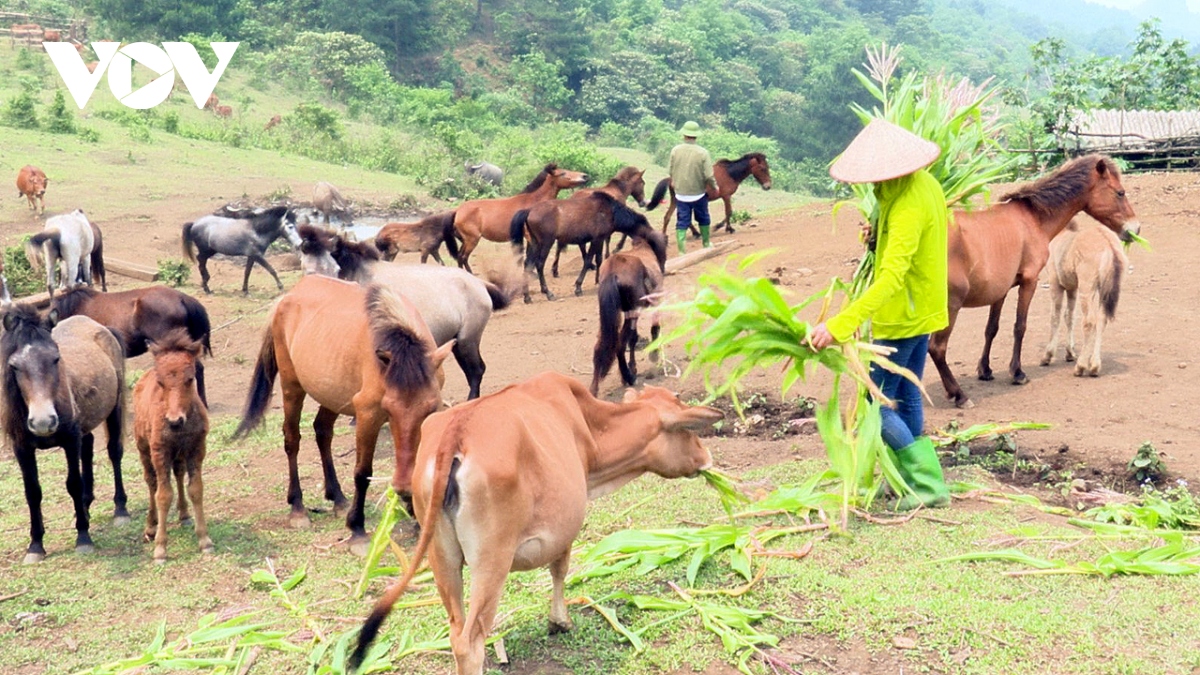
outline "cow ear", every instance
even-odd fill
[[[724,418],[724,413],[719,409],[703,406],[696,406],[675,411],[671,411],[663,414],[662,419],[665,430],[670,431],[686,430],[697,431],[705,429]]]
[[[452,339],[435,350],[431,356],[431,361],[435,369],[440,368],[442,364],[451,354],[453,349],[456,344],[456,340]]]

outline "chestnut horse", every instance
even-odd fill
[[[471,271],[469,257],[481,239],[497,242],[509,242],[510,223],[517,211],[530,208],[535,203],[556,198],[560,191],[581,186],[589,180],[588,174],[561,169],[551,162],[519,194],[505,198],[466,201],[454,212],[453,225],[463,242],[458,258],[459,266]]]
[[[991,344],[999,329],[1000,314],[1010,288],[1019,287],[1012,360],[1008,369],[1014,384],[1024,384],[1029,380],[1021,366],[1021,353],[1028,312],[1040,274],[1049,257],[1049,243],[1082,210],[1119,235],[1128,238],[1126,231],[1139,232],[1137,217],[1127,197],[1118,168],[1108,156],[1089,155],[1068,162],[1053,173],[1004,196],[1000,203],[983,211],[954,213],[948,239],[949,326],[930,337],[929,354],[938,370],[949,398],[959,407],[972,407],[947,364],[946,352],[959,309],[990,306],[983,350],[977,369],[979,380],[993,380],[990,359]]]
[[[646,207],[646,202],[644,192],[645,186],[644,175],[645,171],[632,166],[627,166],[622,169],[604,186],[600,188],[579,190],[570,196],[567,200],[583,198],[595,191],[604,192],[623,203],[632,196],[640,207]],[[563,251],[570,243],[563,241],[560,237],[556,250],[555,257],[551,271],[553,277],[557,278],[560,258]],[[579,243],[580,255],[586,260],[584,243]],[[598,259],[596,267],[597,273],[597,282],[599,284],[598,263],[603,261]],[[629,235],[622,236],[622,245],[625,239]]]
[[[630,387],[635,386],[637,374],[635,352],[638,340],[637,325],[640,310],[657,305],[663,283],[667,253],[665,237],[647,227],[646,236],[634,236],[632,250],[613,254],[600,267],[601,280],[598,295],[600,328],[593,359],[593,379],[590,390],[593,396],[598,394],[600,382],[607,376],[615,359],[618,363],[623,382]],[[651,340],[658,339],[660,326],[656,311],[651,320]],[[657,350],[649,355],[652,361],[657,360]]]
[[[206,345],[190,337],[186,329],[178,328],[150,344],[155,366],[141,377],[134,390],[134,432],[150,497],[143,540],[155,542],[153,559],[160,564],[166,560],[166,522],[172,498],[172,472],[178,485],[178,511],[181,525],[190,520],[187,503],[189,497],[195,512],[195,531],[201,552],[212,553],[215,547],[209,537],[203,505],[202,465],[206,455],[206,441],[209,425],[207,410],[197,388],[199,358]],[[186,473],[188,480],[186,499],[183,480]]]
[[[724,220],[716,224],[712,231],[724,226],[729,233],[735,232],[730,223],[732,210],[731,203],[732,196],[747,177],[753,175],[764,190],[770,190],[772,184],[769,169],[769,164],[764,153],[748,153],[735,160],[723,159],[713,164],[713,172],[718,186],[716,191],[708,190],[707,195],[708,201],[722,200],[725,208]],[[663,220],[662,233],[666,234],[669,223],[676,213],[676,202],[674,189],[669,178],[664,178],[657,184],[646,210],[652,210],[660,204],[669,189],[670,203]],[[700,236],[693,224],[691,231],[694,236]]]
[[[350,550],[357,555],[365,555],[369,542],[364,526],[364,507],[377,439],[384,422],[390,425],[396,456],[392,487],[411,503],[412,470],[422,421],[441,405],[441,365],[454,348],[453,340],[437,348],[427,326],[410,302],[377,283],[367,287],[322,276],[303,276],[272,308],[252,379],[242,421],[233,437],[242,437],[261,423],[268,408],[277,375],[282,382],[284,448],[288,458],[290,523],[294,527],[309,527],[310,521],[303,503],[297,464],[300,438],[299,423],[305,397],[310,395],[320,404],[313,427],[323,467],[326,498],[334,502],[335,512],[345,511],[347,503],[336,474],[331,449],[334,423],[340,414],[356,417],[355,496],[345,522],[351,531]]]
[[[417,252],[421,254],[420,262],[425,263],[431,255],[439,265],[445,265],[439,254],[440,245],[444,242],[452,259],[459,258],[458,241],[454,230],[455,211],[447,211],[429,215],[416,222],[388,223],[381,228],[374,241],[376,247],[385,260],[393,261],[398,253]]]
[[[120,337],[126,358],[140,356],[149,350],[151,342],[164,340],[173,330],[185,328],[190,338],[201,343],[206,355],[212,356],[210,341],[210,322],[206,309],[198,300],[175,289],[160,285],[119,292],[101,293],[90,287],[77,287],[55,297],[51,304],[61,318],[83,314],[107,327]],[[206,403],[203,365],[197,361],[196,368],[197,386],[201,399]]]

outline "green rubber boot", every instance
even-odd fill
[[[677,229],[676,236],[679,253],[684,255],[686,252],[686,243],[687,229]]]
[[[896,511],[909,511],[921,506],[928,508],[944,507],[950,503],[949,490],[945,482],[941,465],[931,439],[926,436],[920,436],[910,445],[896,451],[900,473],[914,493],[903,496],[897,503]]]
[[[711,226],[701,225],[699,228],[701,235],[703,248],[711,248],[710,236]]]

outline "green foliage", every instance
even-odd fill
[[[160,258],[157,263],[158,269],[156,279],[161,282],[173,287],[179,287],[183,285],[188,281],[191,271],[191,267],[189,263],[183,260],[172,258]]]
[[[178,41],[186,42],[194,46],[201,60],[210,71],[215,68],[219,59],[211,47],[211,42],[223,42],[228,41],[224,36],[218,33],[207,35],[199,34],[194,32],[182,35],[178,38]]]
[[[46,129],[52,133],[65,134],[74,134],[77,130],[76,122],[74,113],[67,107],[65,97],[61,89],[57,89],[53,100],[46,110]]]
[[[306,31],[296,35],[294,41],[268,54],[264,66],[278,76],[290,79],[296,84],[312,91],[319,91],[333,96],[348,90],[354,69],[374,64],[381,66],[385,63],[385,54],[381,48],[356,34],[335,31],[331,32]]]
[[[93,143],[98,143],[100,140],[100,136],[99,132],[92,128],[88,127],[81,127],[77,130],[77,134],[80,139],[86,142]]]
[[[296,133],[304,135],[315,134],[322,135],[333,141],[341,139],[343,128],[338,111],[316,103],[300,103],[291,114],[286,116],[285,121],[293,128]]]
[[[1200,505],[1188,490],[1185,483],[1182,482],[1176,486],[1160,491],[1147,486],[1138,500],[1128,503],[1111,503],[1090,509],[1084,515],[1098,522],[1132,526],[1152,530],[1161,528],[1195,530],[1200,528]]]
[[[516,57],[510,66],[510,76],[514,85],[521,93],[526,103],[540,110],[549,111],[558,111],[570,100],[571,92],[566,85],[566,78],[562,73],[562,62],[549,61],[543,53],[535,51]]]
[[[21,92],[7,102],[0,113],[0,119],[5,125],[22,129],[35,129],[40,128],[41,124],[37,114],[37,100],[36,95],[40,86],[39,79],[23,74],[20,78]]]
[[[167,133],[176,134],[179,132],[180,115],[175,111],[169,111],[162,116],[163,128]]]
[[[43,273],[35,272],[27,260],[24,250],[25,242],[33,235],[24,235],[19,243],[3,248],[3,269],[10,293],[14,299],[34,294],[45,290],[45,277]]]
[[[1161,457],[1161,453],[1148,440],[1139,447],[1126,468],[1138,483],[1156,483],[1161,479],[1167,468]]]
[[[89,0],[90,10],[105,19],[113,31],[125,40],[137,38],[159,38],[173,40],[183,36],[223,33],[234,34],[242,18],[242,10],[237,0],[197,0],[183,3],[160,0]]]

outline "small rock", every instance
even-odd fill
[[[896,649],[909,650],[916,649],[916,641],[912,638],[904,636],[896,636],[893,640],[893,644]]]
[[[815,273],[812,269],[806,268],[799,268],[795,271],[799,276],[806,277],[811,276]]]
[[[575,331],[575,335],[578,336],[582,335],[585,332],[581,329],[579,329]]]
[[[79,646],[77,641],[67,636],[64,640],[65,645],[68,651],[73,653],[77,651]]]
[[[1188,365],[1186,362],[1182,362],[1178,364],[1178,368],[1181,369],[1186,369]]]

